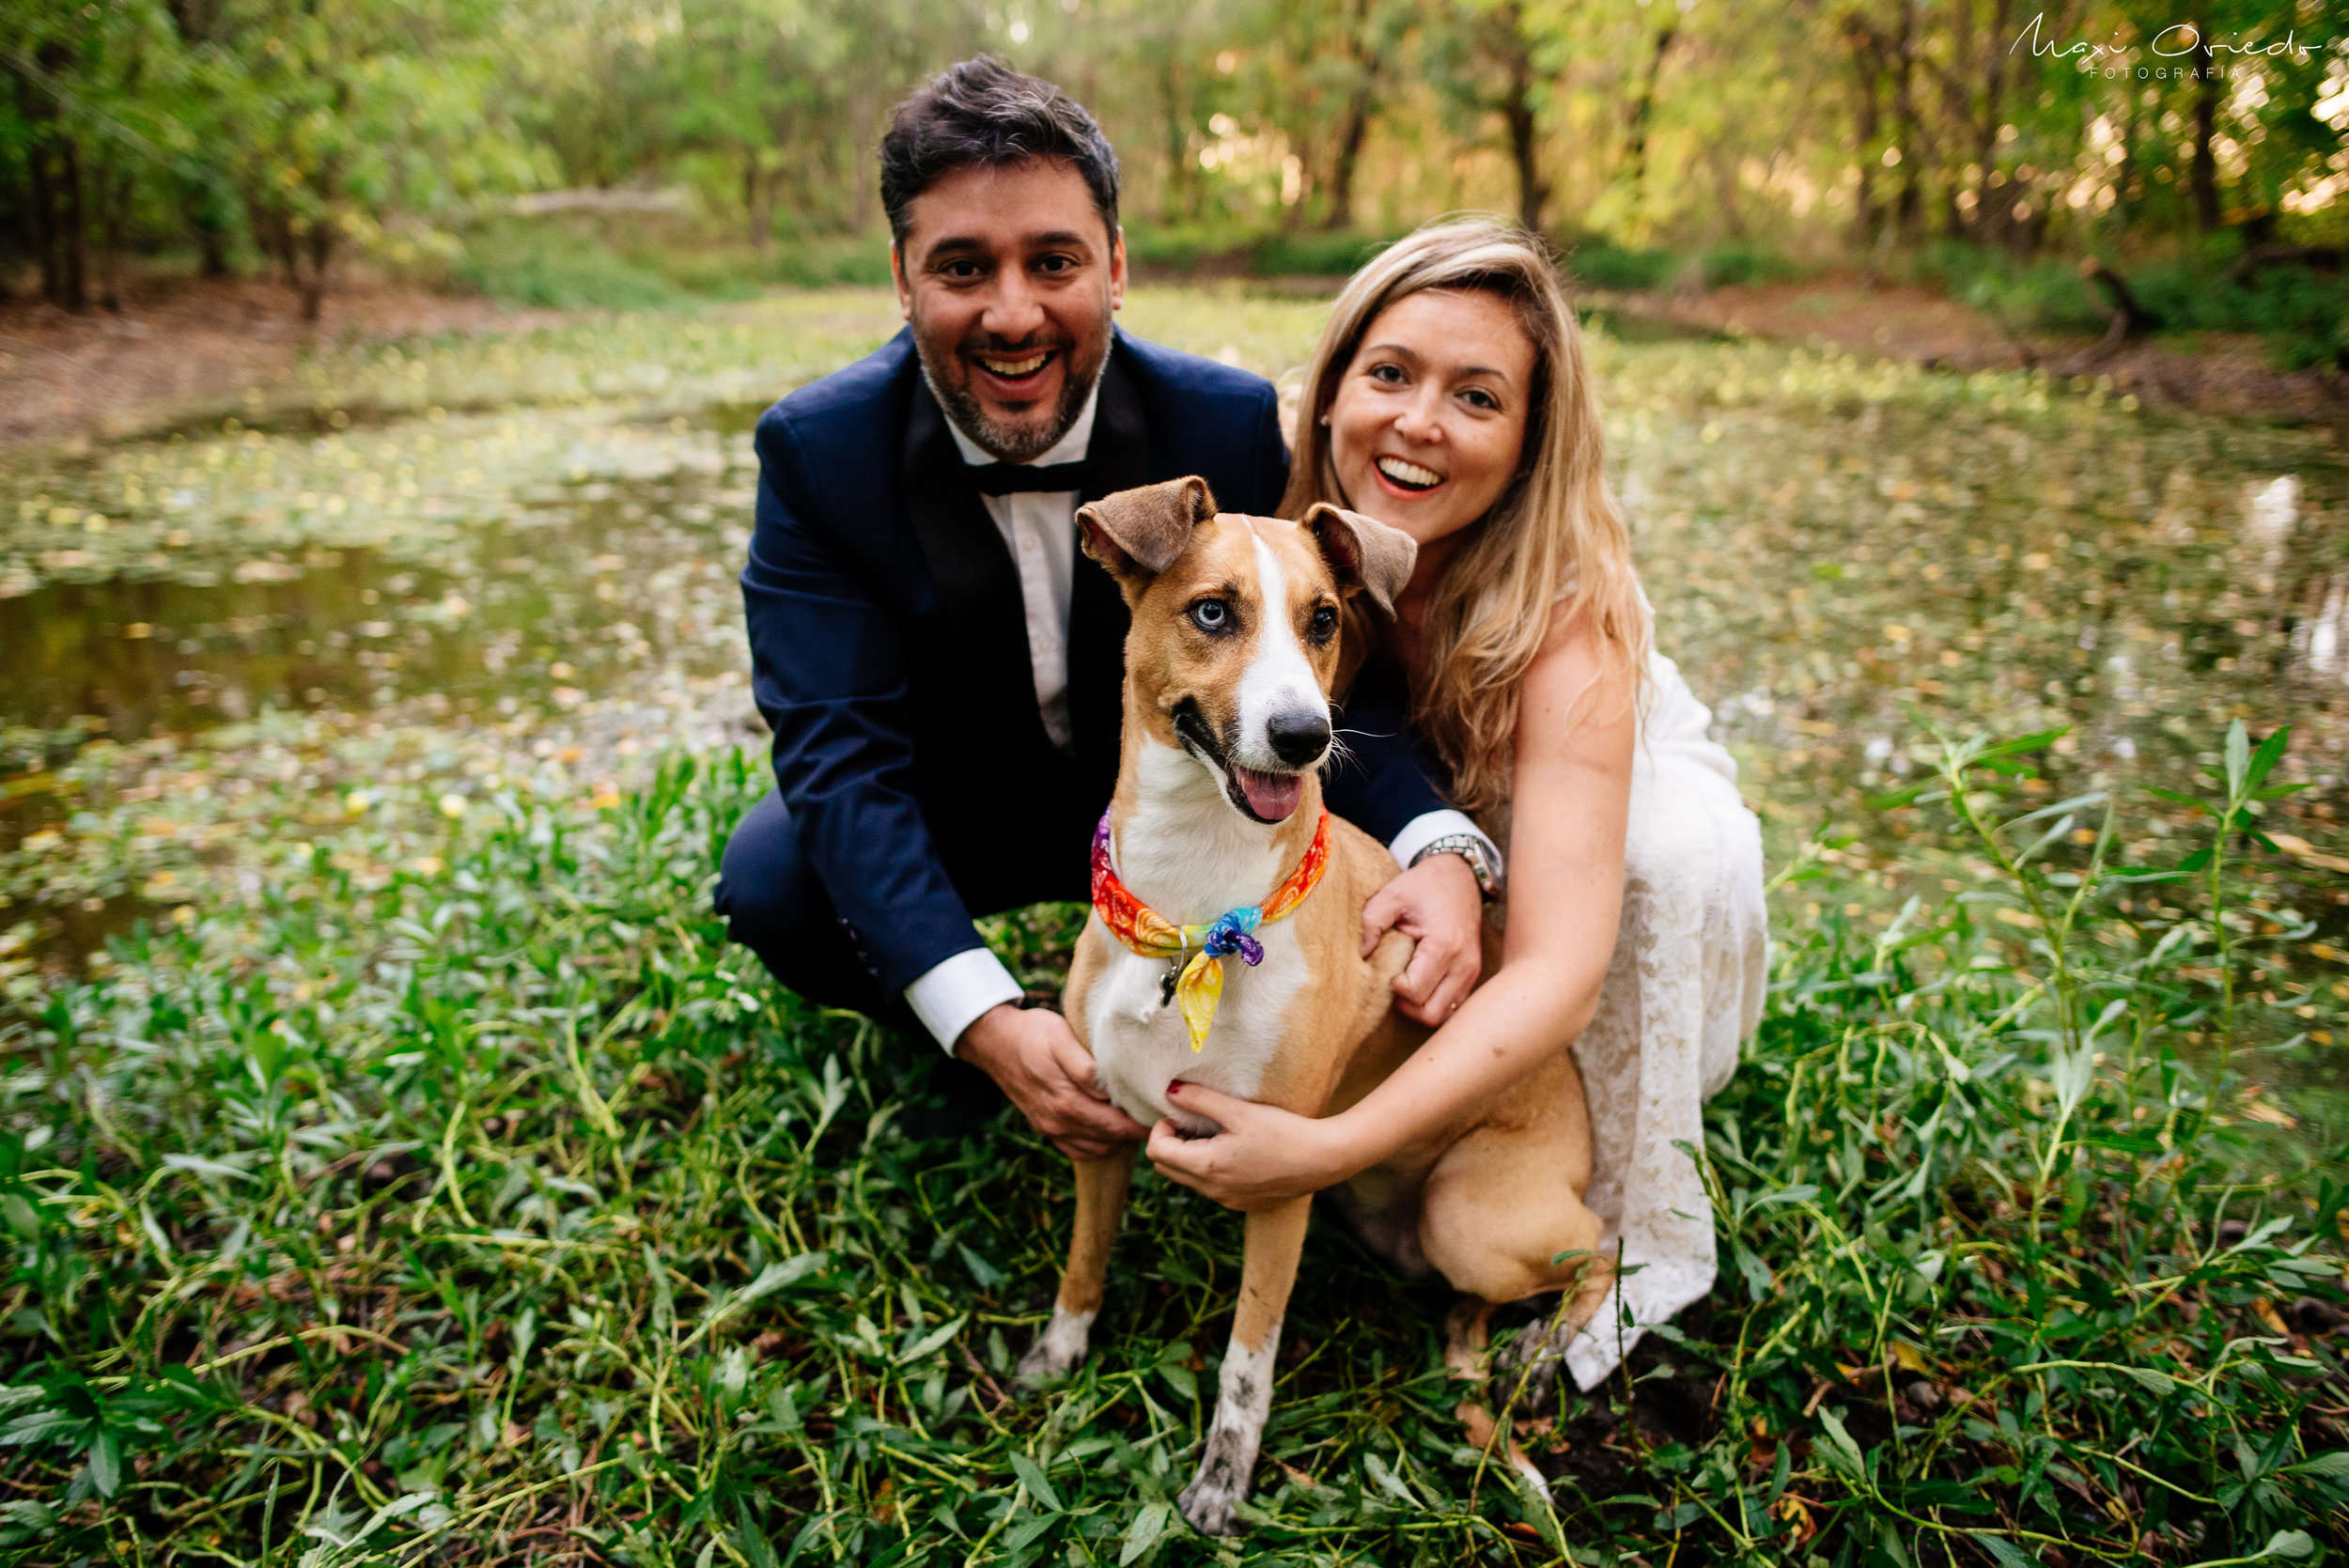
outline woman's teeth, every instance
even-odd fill
[[[1377,466],[1381,474],[1397,484],[1412,489],[1431,489],[1442,482],[1442,475],[1422,466],[1393,457],[1382,457],[1377,459]]]
[[[1042,367],[1049,357],[1049,350],[1018,359],[1001,359],[982,355],[976,356],[981,366],[997,377],[1015,378],[1030,374]]]

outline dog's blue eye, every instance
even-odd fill
[[[1196,601],[1190,609],[1190,617],[1201,629],[1211,632],[1219,632],[1229,629],[1230,623],[1229,606],[1222,600],[1210,598]]]

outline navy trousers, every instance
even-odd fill
[[[897,991],[887,991],[798,845],[787,809],[778,792],[770,791],[738,825],[725,847],[712,902],[732,940],[752,950],[780,984],[814,1003],[859,1012],[906,1034],[913,1059],[933,1061],[930,1078],[953,1104],[973,1110],[1003,1101],[991,1079],[967,1063],[946,1057]],[[952,844],[940,845],[951,878],[974,914],[991,913],[1050,898],[1081,899],[1089,895],[1083,886],[1041,885],[1034,859],[1022,869],[1003,859],[1000,842],[976,854],[957,856]]]

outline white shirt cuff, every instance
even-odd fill
[[[1001,1002],[1020,1002],[1025,992],[993,953],[983,946],[957,953],[920,976],[905,988],[904,996],[911,1010],[951,1056],[963,1032],[981,1016]]]
[[[1497,846],[1466,814],[1456,810],[1446,809],[1424,814],[1408,822],[1388,846],[1399,865],[1408,869],[1412,858],[1421,848],[1437,838],[1457,833],[1470,834],[1481,842],[1497,868],[1502,866],[1502,858]]]

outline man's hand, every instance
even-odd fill
[[[1143,1141],[1148,1130],[1112,1105],[1097,1079],[1093,1060],[1061,1015],[1045,1009],[1023,1010],[1006,1001],[992,1008],[965,1029],[955,1054],[988,1073],[1041,1134],[1073,1160],[1097,1160]]]
[[[1462,856],[1447,853],[1431,855],[1384,885],[1364,906],[1361,954],[1367,958],[1387,928],[1394,927],[1416,939],[1418,946],[1408,967],[1392,982],[1402,1013],[1429,1027],[1440,1027],[1474,986],[1481,972],[1482,898],[1473,870]]]

